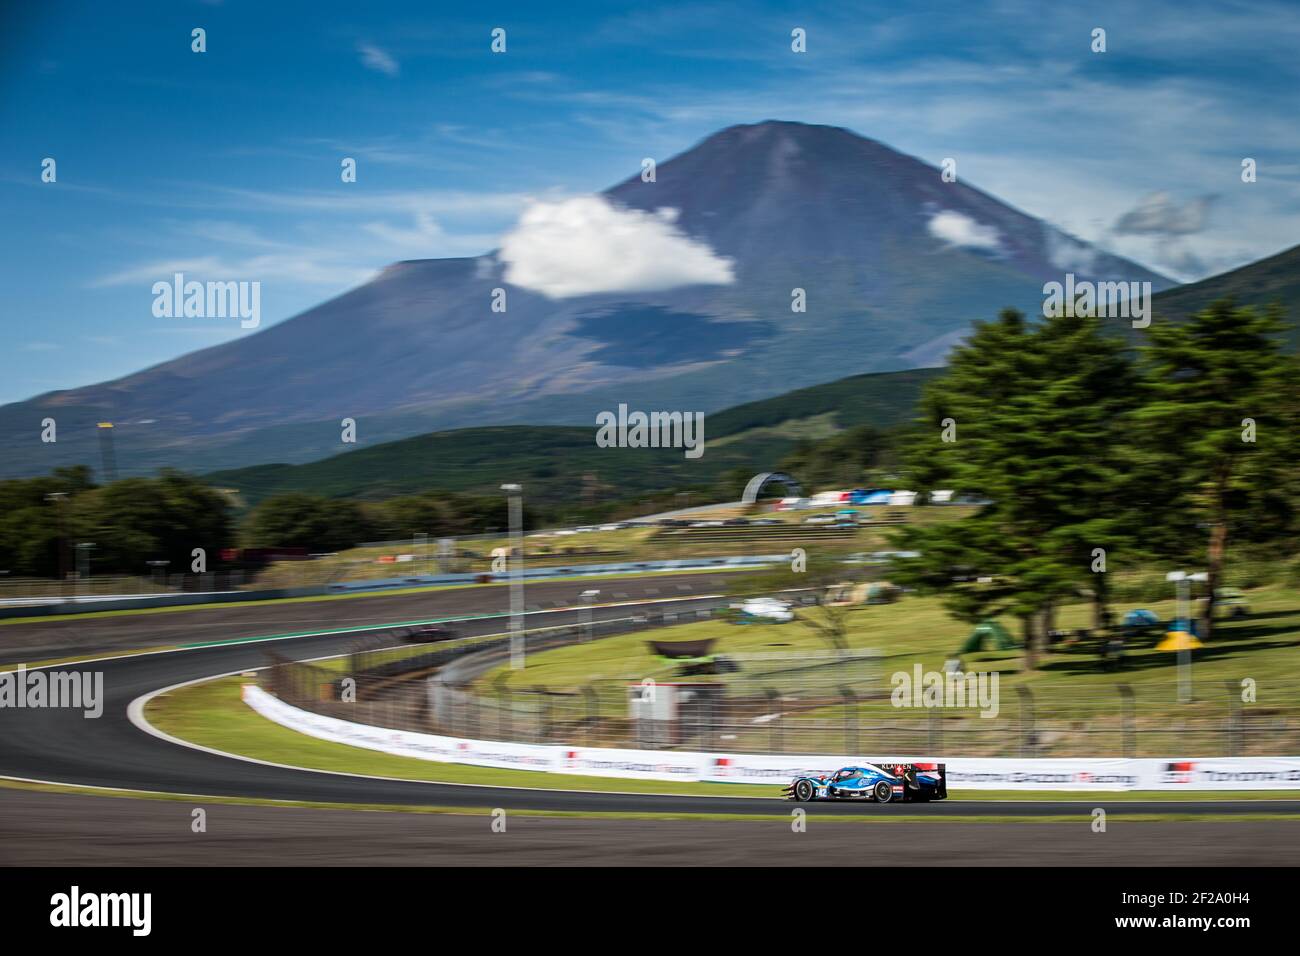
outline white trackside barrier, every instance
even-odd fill
[[[482,766],[601,777],[783,785],[798,774],[831,772],[842,766],[871,762],[945,762],[951,790],[1057,790],[1124,791],[1285,790],[1300,789],[1300,757],[1042,758],[972,758],[905,755],[763,755],[644,750],[512,743],[453,737],[377,727],[319,715],[289,705],[253,684],[242,686],[243,701],[264,717],[315,738],[417,759]]]

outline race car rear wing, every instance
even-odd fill
[[[936,796],[947,798],[946,764],[940,763],[882,763],[876,765],[887,772],[906,778],[909,772],[933,774],[938,777],[938,783]]]

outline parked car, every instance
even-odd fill
[[[794,615],[788,603],[775,598],[765,597],[747,599],[738,606],[737,623],[784,623],[794,620]]]

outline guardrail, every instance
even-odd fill
[[[676,571],[682,572],[757,567],[790,560],[788,554],[752,555],[726,557],[708,557],[591,564],[573,564],[524,567],[521,576],[526,580],[626,573]],[[428,585],[467,584],[485,580],[493,582],[506,582],[509,578],[508,573],[462,572],[436,575],[409,575],[400,577],[339,582],[329,585],[329,591],[357,591]]]
[[[243,575],[236,572],[221,578],[211,575],[171,576],[177,589],[159,593],[95,593],[89,586],[79,590],[75,581],[69,581],[62,590],[52,590],[45,595],[9,598],[7,602],[0,601],[0,618],[59,615],[115,610],[265,600],[411,588],[507,582],[508,574],[464,573],[417,575],[268,589],[235,590],[243,581]],[[683,572],[754,568],[788,560],[788,554],[703,558],[691,558],[600,564],[574,564],[525,568],[522,575],[526,580],[674,571]],[[210,587],[221,579],[231,583],[232,590],[197,590],[204,584]],[[104,589],[102,579],[97,586]]]

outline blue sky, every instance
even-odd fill
[[[264,327],[348,289],[395,259],[474,255],[492,249],[530,199],[598,191],[730,124],[773,118],[843,125],[935,164],[956,156],[961,179],[1089,240],[1184,280],[1220,271],[1300,243],[1300,136],[1295,99],[1300,86],[1300,6],[1293,3],[884,4],[735,2],[660,4],[172,2],[7,4],[0,25],[0,402],[116,377],[244,333],[236,321],[153,318],[151,284],[181,269],[198,278],[260,280]],[[1258,160],[1259,182],[1240,182],[1241,158]],[[790,53],[792,28],[807,29],[808,53]],[[340,160],[357,159],[358,182],[340,182]],[[1107,53],[1090,52],[1092,28],[1107,30]],[[507,53],[489,52],[494,27],[506,29]],[[57,183],[39,181],[44,157],[57,161]],[[190,33],[207,30],[207,53],[192,53]]]

